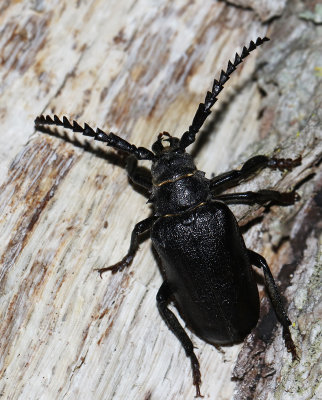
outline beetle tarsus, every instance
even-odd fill
[[[298,361],[299,359],[299,357],[296,350],[296,347],[294,343],[290,332],[289,327],[284,326],[283,329],[283,337],[287,351],[291,353],[293,362],[294,361]]]
[[[100,269],[96,269],[96,270],[100,275],[101,279],[102,278],[102,274],[109,271],[113,274],[115,274],[118,272],[120,272],[131,265],[132,261],[133,261],[134,255],[127,255],[119,262],[111,266],[102,268]]]
[[[274,157],[270,159],[269,164],[268,162],[268,167],[272,169],[278,169],[281,171],[287,170],[290,171],[295,167],[300,165],[302,160],[301,154],[300,156],[295,159],[286,158],[288,159],[283,158],[279,159]]]
[[[190,356],[191,362],[193,379],[193,383],[196,388],[196,393],[195,398],[202,398],[204,397],[201,393],[200,391],[201,379],[200,367],[199,362],[197,358],[193,352]]]

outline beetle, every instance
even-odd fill
[[[196,390],[196,396],[200,397],[201,376],[199,362],[194,352],[193,343],[173,312],[168,307],[170,302],[174,303],[187,326],[203,340],[216,345],[231,344],[242,341],[257,324],[259,316],[259,295],[252,269],[253,265],[263,270],[266,289],[277,317],[283,328],[283,336],[287,350],[292,354],[293,359],[297,358],[296,349],[289,330],[291,323],[283,306],[280,294],[266,261],[262,256],[246,247],[235,217],[227,203],[292,205],[300,198],[295,191],[287,192],[264,190],[225,194],[224,191],[250,178],[264,168],[290,170],[301,163],[301,156],[294,160],[257,155],[245,162],[240,170],[232,170],[209,179],[205,178],[205,173],[197,169],[192,157],[186,150],[194,141],[229,77],[239,64],[257,47],[268,41],[268,37],[258,38],[255,42],[251,41],[248,48],[244,46],[241,55],[236,52],[234,62],[229,61],[226,71],[222,70],[219,80],[215,79],[211,91],[207,92],[204,102],[200,104],[188,129],[179,139],[166,132],[160,133],[152,146],[152,151],[129,143],[112,132],[108,134],[98,128],[94,130],[87,123],[82,127],[75,121],[71,122],[64,116],[61,121],[57,116],[41,115],[35,119],[35,125],[40,131],[44,125],[60,126],[83,134],[129,154],[126,168],[131,181],[149,191],[149,201],[153,206],[153,215],[137,223],[132,232],[130,246],[126,255],[118,263],[98,270],[101,276],[105,271],[119,272],[130,266],[139,247],[139,236],[149,231],[153,246],[161,260],[164,280],[156,296],[157,305],[162,318],[179,340],[191,362],[193,380]],[[150,176],[143,175],[137,168],[137,160],[150,160],[152,164]]]

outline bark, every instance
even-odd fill
[[[268,19],[247,3],[243,9],[226,2],[206,1],[127,1],[109,2],[97,0],[92,2],[42,1],[3,2],[0,6],[0,166],[1,170],[0,313],[0,394],[6,399],[185,399],[194,397],[189,361],[178,342],[161,319],[156,308],[155,297],[162,280],[149,240],[143,243],[130,269],[115,275],[105,274],[102,280],[94,270],[117,262],[127,251],[133,226],[151,213],[144,196],[128,182],[124,169],[125,155],[62,131],[50,136],[34,130],[33,119],[41,113],[64,115],[116,133],[132,143],[150,148],[158,133],[165,130],[179,137],[190,124],[197,106],[227,63],[252,39],[266,35],[272,40],[253,52],[234,73],[221,94],[208,123],[190,150],[195,156],[198,167],[210,176],[242,165],[250,156],[262,153],[294,158],[301,155],[303,164],[290,172],[264,171],[235,190],[242,191],[267,188],[287,191],[296,188],[302,199],[291,207],[231,207],[240,222],[247,246],[265,256],[283,294],[290,318],[294,324],[292,334],[299,352],[299,361],[292,361],[284,346],[281,331],[262,287],[261,320],[244,343],[224,348],[224,354],[190,333],[201,365],[203,394],[210,399],[316,399],[322,396],[318,380],[321,339],[321,306],[320,297],[322,180],[320,167],[322,151],[321,112],[321,28],[315,1],[272,2]]]

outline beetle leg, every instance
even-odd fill
[[[130,266],[139,247],[139,235],[150,229],[153,223],[158,217],[149,217],[136,224],[132,232],[130,246],[128,252],[125,257],[123,257],[121,261],[111,266],[99,269],[97,270],[101,277],[103,273],[107,271],[111,271],[113,275],[117,272],[121,271],[126,267]]]
[[[263,269],[264,275],[265,285],[267,289],[275,312],[277,317],[283,328],[283,336],[288,353],[290,351],[292,355],[293,361],[298,359],[296,348],[290,333],[289,326],[292,324],[288,317],[285,309],[283,306],[281,296],[275,282],[268,265],[265,259],[260,255],[252,250],[248,250],[248,254],[249,258],[251,264]]]
[[[127,159],[126,164],[126,168],[128,175],[132,182],[136,184],[141,186],[150,191],[152,190],[152,181],[151,174],[148,176],[141,174],[137,171],[137,159],[133,156],[129,156]]]
[[[210,191],[219,193],[231,187],[238,185],[241,181],[249,179],[253,175],[260,171],[263,167],[264,168],[278,169],[282,171],[287,170],[291,170],[295,167],[301,164],[301,156],[293,160],[288,158],[289,159],[283,159],[285,158],[278,159],[274,157],[270,158],[262,155],[258,155],[251,158],[247,161],[245,163],[240,170],[232,170],[216,176],[210,180]]]
[[[301,198],[295,191],[289,192],[282,192],[271,190],[261,190],[257,192],[248,191],[241,193],[235,193],[219,195],[211,197],[214,200],[220,200],[226,203],[231,203],[258,204],[264,204],[268,202],[273,202],[274,204],[287,205],[292,205]]]
[[[161,316],[169,328],[176,336],[185,350],[187,357],[189,357],[191,361],[193,379],[193,383],[196,387],[196,397],[203,397],[200,392],[201,376],[200,372],[200,368],[198,360],[193,350],[193,344],[191,340],[188,336],[175,315],[167,306],[171,300],[172,293],[166,280],[161,286],[156,296],[157,304]]]

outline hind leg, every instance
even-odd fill
[[[178,320],[172,311],[167,307],[170,302],[172,293],[167,282],[163,282],[157,294],[157,305],[161,316],[169,328],[176,336],[185,350],[187,357],[189,357],[191,361],[193,379],[193,383],[196,388],[196,397],[203,397],[200,392],[201,376],[200,372],[200,368],[198,360],[193,350],[193,344],[192,342],[180,324]]]
[[[252,250],[248,250],[248,254],[249,258],[251,264],[263,269],[264,275],[265,285],[268,292],[275,312],[277,317],[283,328],[283,336],[287,350],[291,352],[293,360],[298,359],[296,348],[290,333],[289,327],[291,324],[285,309],[282,303],[282,299],[273,277],[266,261],[262,256]]]

